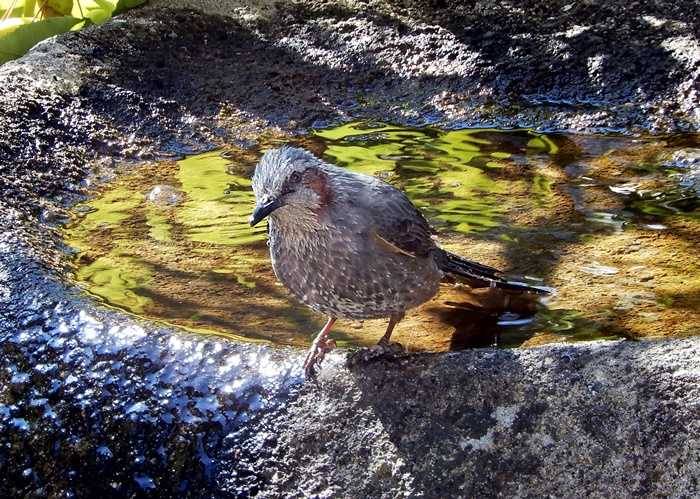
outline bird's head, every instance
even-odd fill
[[[249,220],[252,227],[268,216],[274,213],[278,215],[288,214],[300,222],[316,219],[319,213],[330,201],[332,196],[324,163],[306,150],[286,146],[281,148],[267,151],[257,164],[252,181],[252,185],[256,200],[256,206]]]

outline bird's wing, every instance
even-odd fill
[[[382,183],[376,186],[376,190],[372,198],[371,209],[369,214],[371,225],[370,233],[378,244],[388,250],[414,257],[427,257],[431,251],[435,248],[435,244],[431,237],[433,231],[421,213],[415,207],[403,192],[387,184]]]

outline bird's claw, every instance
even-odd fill
[[[304,371],[307,379],[314,379],[317,373],[317,366],[320,366],[326,354],[336,348],[336,344],[335,340],[325,337],[319,337],[315,339],[307,353],[304,363]]]
[[[362,363],[366,363],[383,358],[392,358],[406,352],[405,348],[400,343],[392,342],[382,339],[375,345],[371,347],[361,349],[348,356],[347,361],[347,365],[350,367],[355,366]]]

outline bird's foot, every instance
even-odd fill
[[[349,355],[347,359],[347,366],[351,367],[381,359],[390,359],[406,352],[405,348],[400,343],[390,342],[387,340],[382,340],[377,344],[368,348],[363,348]]]
[[[336,348],[336,344],[335,340],[322,336],[320,336],[315,339],[307,353],[304,363],[304,371],[307,379],[314,379],[317,373],[317,370],[325,357],[326,354]]]

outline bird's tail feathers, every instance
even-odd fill
[[[469,260],[441,249],[441,253],[437,255],[436,260],[440,269],[447,273],[459,276],[467,280],[468,284],[473,287],[489,287],[507,290],[525,292],[541,295],[546,295],[551,294],[552,288],[533,286],[524,283],[509,281],[502,277],[502,272],[497,269]]]

